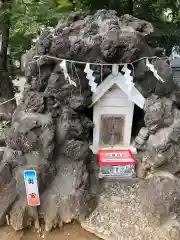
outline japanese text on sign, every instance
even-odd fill
[[[123,153],[107,153],[106,156],[111,157],[123,157]]]
[[[25,171],[24,172],[24,178],[26,190],[27,199],[28,203],[28,205],[33,206],[39,206],[40,204],[39,194],[37,180],[37,176],[35,171],[33,170],[27,170]]]
[[[110,164],[114,165],[121,164],[121,165],[126,164],[136,164],[136,162],[133,156],[131,151],[129,150],[99,150],[98,153],[98,160],[100,165],[103,164]]]

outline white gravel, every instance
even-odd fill
[[[104,187],[103,187],[98,206],[97,208],[86,221],[81,223],[81,224],[84,229],[93,233],[99,237],[108,240],[167,240],[180,239],[179,237],[175,238],[169,237],[169,230],[172,230],[172,224],[173,226],[177,223],[176,220],[170,222],[168,229],[167,227],[163,228],[153,227],[149,225],[147,219],[142,216],[140,212],[139,183],[130,184],[128,183],[105,183]],[[174,234],[174,227],[173,232]]]

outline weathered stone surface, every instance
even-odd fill
[[[150,62],[154,65],[156,70],[163,80],[164,81],[163,83],[156,79],[152,72],[150,72],[146,65],[146,59],[143,60],[137,63],[137,66],[135,70],[135,76],[137,79],[137,86],[142,94],[146,97],[150,97],[154,92],[157,96],[162,97],[170,97],[171,93],[175,91],[176,87],[173,81],[172,72],[169,62],[165,59],[158,59],[150,60]],[[148,56],[151,57],[157,55],[154,51],[148,51],[146,52],[147,48],[146,48],[144,56]]]
[[[160,170],[166,170],[174,174],[180,171],[179,154],[179,140],[180,136],[179,127],[180,112],[178,108],[177,108],[173,99],[162,97],[161,98],[156,95],[152,94],[146,101],[145,108],[145,123],[148,128],[150,133],[149,137],[144,144],[146,151],[144,154],[145,156],[149,157],[149,162],[151,162],[153,169]]]
[[[51,164],[47,163],[43,165],[42,164],[41,160],[39,163],[39,158],[35,157],[35,159],[27,159],[31,156],[30,155],[26,155],[27,161],[30,164],[23,166],[19,166],[14,173],[14,177],[16,180],[16,188],[18,189],[18,193],[19,197],[18,198],[11,207],[10,212],[9,210],[10,223],[14,230],[17,231],[22,230],[23,228],[31,226],[35,224],[35,227],[38,221],[37,208],[28,206],[27,202],[26,193],[24,182],[24,170],[33,169],[36,171],[38,180],[39,190],[40,193],[44,191],[51,183],[53,181],[55,174],[56,176],[56,171],[55,167]],[[34,158],[33,154],[32,157]],[[34,165],[30,165],[33,164],[34,162]]]
[[[114,60],[127,61],[131,59],[136,57],[140,52],[142,45],[147,45],[143,40],[142,36],[147,35],[153,31],[152,25],[146,22],[132,17],[133,16],[126,15],[118,19],[115,11],[100,10],[92,16],[87,16],[85,19],[84,17],[80,20],[77,18],[73,18],[74,20],[64,24],[59,23],[55,30],[56,38],[52,42],[50,50],[50,54],[55,55],[58,53],[58,57],[66,56],[64,58],[72,57],[74,58],[79,57],[83,58],[85,61],[89,58],[94,61],[107,60]],[[126,42],[127,37],[130,41]],[[139,31],[140,28],[143,31]],[[72,36],[69,38],[68,36]]]
[[[179,143],[180,135],[179,126],[180,112],[177,106],[177,99],[173,97],[168,98],[166,97],[159,96],[152,94],[146,101],[144,109],[145,113],[144,121],[145,119],[145,124],[149,130],[149,137],[144,143],[142,150],[147,150],[144,152],[144,156],[148,157],[150,164],[154,167],[150,171],[166,170],[173,174],[174,174],[180,171],[179,154]],[[167,78],[170,79],[171,74],[167,74]],[[140,164],[141,168],[143,164]],[[170,93],[174,94],[173,92]]]
[[[83,159],[87,159],[86,158],[89,152],[89,147],[88,143],[76,140],[71,140],[66,142],[63,148],[63,153],[68,157],[76,161]]]
[[[51,39],[52,37],[50,33],[51,33],[50,31],[46,30],[45,29],[39,39],[38,43],[36,45],[36,51],[38,55],[40,55],[44,54],[48,52],[51,44]]]
[[[92,210],[96,205],[96,196],[91,192],[91,188],[89,180],[89,175],[86,168],[85,162],[81,161],[75,162],[67,158],[61,154],[56,160],[57,174],[54,180],[47,190],[43,193],[41,199],[40,214],[43,219],[44,217],[46,231],[50,231],[51,229],[62,225],[63,222],[68,223],[75,219],[77,220],[85,218]]]
[[[57,119],[56,126],[56,141],[58,145],[62,145],[65,141],[66,140],[74,139],[83,140],[87,140],[88,142],[89,135],[93,127],[93,124],[91,120],[85,116],[83,115],[79,116],[75,111],[68,107],[63,107],[61,116]]]
[[[176,108],[173,112],[174,119],[172,124],[168,127],[162,128],[157,132],[153,135],[150,136],[147,142],[149,149],[152,149],[153,147],[159,152],[164,152],[170,148],[172,144],[179,144],[180,139],[179,124],[180,122],[179,117],[180,111],[177,109]]]
[[[40,193],[44,191],[47,186],[52,182],[56,174],[56,170],[53,164],[49,163],[45,164],[37,165],[30,165],[21,166],[17,168],[14,174],[14,178],[16,179],[17,183],[17,187],[19,190],[20,194],[25,194],[24,176],[24,170],[29,170],[33,169],[36,171],[38,180],[38,184]]]
[[[148,219],[149,223],[156,224],[162,224],[173,214],[177,214],[179,213],[180,195],[179,184],[180,186],[180,180],[175,177],[171,174],[166,172],[160,172],[156,174],[155,174],[152,179],[151,178],[148,182],[141,185],[141,190],[140,194],[141,198],[141,211]]]
[[[13,149],[16,150],[26,153],[30,151],[39,151],[41,156],[50,161],[53,155],[54,143],[53,141],[55,132],[55,128],[52,119],[50,115],[44,115],[36,113],[24,113],[20,112],[16,115],[16,121],[14,121],[10,130],[7,136],[6,141],[8,147]],[[18,115],[19,113],[19,118],[18,120]]]
[[[10,102],[6,103],[2,105],[0,105],[0,121],[10,121],[13,113],[15,109],[15,103],[13,102]],[[3,98],[0,97],[0,101],[1,103],[7,101],[7,99]]]
[[[0,131],[0,146],[5,146],[5,137],[4,133]]]
[[[72,96],[69,100],[69,104],[72,109],[76,111],[81,111],[81,112],[87,107],[86,104],[86,100],[84,96]]]
[[[130,62],[144,56],[153,56],[157,52],[148,45],[147,38],[153,30],[152,24],[128,15],[118,17],[115,11],[99,10],[91,16],[83,13],[74,13],[63,23],[59,23],[53,32],[47,30],[43,31],[36,43],[36,48],[24,67],[27,80],[22,101],[13,114],[11,127],[6,137],[7,147],[3,156],[2,164],[9,164],[12,170],[13,179],[17,181],[18,199],[12,206],[10,214],[10,221],[14,229],[18,230],[33,224],[36,219],[25,201],[25,190],[23,178],[23,170],[33,169],[37,171],[41,201],[40,214],[45,223],[46,230],[50,231],[53,228],[73,219],[80,220],[89,214],[95,206],[99,189],[97,158],[90,151],[89,146],[92,141],[92,132],[93,128],[91,102],[92,93],[84,70],[85,64],[79,64],[67,62],[67,69],[70,77],[76,83],[77,87],[70,85],[68,80],[66,79],[60,66],[60,62],[57,58],[77,60],[85,62],[105,63],[115,63]],[[173,89],[171,83],[172,77],[171,70],[167,61],[161,61],[157,59],[154,63],[158,70],[158,74],[166,81],[162,85],[147,68],[143,60],[135,66],[135,83],[145,97],[149,96],[145,108],[145,124],[148,129],[149,142],[153,133],[157,139],[162,138],[162,129],[166,128],[168,133],[166,143],[174,143],[163,153],[162,159],[167,159],[168,164],[172,161],[176,167],[179,157],[178,153],[179,131],[178,110],[175,104],[179,101],[176,93],[176,99],[172,97]],[[97,85],[111,73],[111,66],[100,67],[91,65]],[[149,162],[151,169],[160,165]],[[146,150],[150,149],[145,138],[144,146]],[[153,160],[158,157],[155,153]],[[142,215],[138,215],[134,222]],[[158,143],[155,148],[159,149]],[[151,96],[152,92],[156,94]]]
[[[147,143],[149,150],[152,150],[154,147],[156,151],[160,153],[164,152],[171,146],[170,143],[169,135],[169,131],[171,131],[171,128],[161,128],[160,130],[153,135],[150,136],[147,142]]]
[[[29,165],[34,165],[36,166],[43,165],[47,164],[47,161],[38,153],[40,152],[35,151],[31,151],[33,152],[28,153],[27,152],[24,156],[26,160],[26,164]]]
[[[37,92],[33,91],[26,93],[26,95],[23,100],[23,103],[28,111],[31,112],[35,112],[42,113],[44,109],[44,95],[43,97],[42,93]]]
[[[142,162],[138,162],[136,166],[136,173],[137,177],[141,179],[145,179],[145,178],[148,174],[148,173],[152,171],[153,167],[153,166],[150,162],[146,161],[140,161]]]
[[[32,226],[37,219],[38,215],[37,216],[37,211],[36,207],[32,207],[28,206],[26,196],[20,196],[17,201],[13,204],[11,209],[9,213],[9,220],[11,225],[15,231],[18,231],[23,229],[23,228]]]
[[[178,144],[171,144],[170,147],[163,152],[162,153],[158,153],[155,149],[154,147],[153,149],[147,148],[149,149],[145,152],[142,152],[143,156],[143,162],[138,162],[137,167],[137,171],[139,172],[143,171],[146,176],[148,173],[152,173],[160,171],[167,171],[172,174],[174,175],[179,173],[180,169],[180,160],[179,162],[180,157],[179,152],[180,152],[180,148]],[[139,177],[141,175],[140,173]]]
[[[180,113],[179,109],[174,109],[173,112],[174,120],[172,126],[171,124],[171,129],[169,135],[169,139],[170,139],[175,143],[179,144],[180,142],[180,134],[179,130],[180,120]]]
[[[5,217],[8,212],[9,211],[11,206],[16,199],[18,195],[18,189],[16,189],[16,181],[13,179],[10,183],[6,185],[6,186],[0,193],[0,225],[3,225],[5,223],[6,219]]]
[[[74,139],[78,138],[79,139],[84,139],[84,133],[86,133],[85,131],[88,127],[88,123],[84,128],[84,121],[82,124],[81,120],[76,112],[70,108],[66,107],[65,106],[62,110],[62,112],[61,116],[57,119],[56,128],[56,139],[58,144],[62,145],[65,141],[73,138]],[[83,117],[82,118],[83,120]]]
[[[5,148],[6,147],[0,147],[0,162],[2,160]]]
[[[173,79],[171,65],[170,67],[169,60],[167,59],[155,59],[157,60],[153,61],[153,64],[158,71],[158,73],[164,81],[162,84],[160,81],[157,81],[157,83],[156,88],[154,93],[160,96],[166,96],[170,94],[175,88],[175,85]]]
[[[152,94],[151,98],[147,99],[145,106],[145,116],[144,118],[146,126],[148,127],[150,132],[154,133],[157,129],[162,127],[166,127],[170,126],[173,122],[173,118],[172,109],[173,102],[169,99],[165,98],[159,98],[153,95]]]
[[[26,164],[26,160],[22,152],[21,151],[17,151],[9,148],[7,147],[6,147],[4,152],[2,161],[5,163],[8,163],[11,167],[12,169],[17,167],[18,166],[22,166]]]
[[[5,186],[7,184],[11,181],[13,176],[12,175],[10,167],[10,165],[6,163],[0,163],[0,193]]]

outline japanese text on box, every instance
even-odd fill
[[[40,204],[39,193],[38,189],[37,176],[35,171],[33,170],[25,170],[24,173],[24,178],[26,190],[27,199],[28,203],[28,205],[33,206],[39,206]]]
[[[129,150],[99,150],[98,153],[98,160],[100,165],[106,164],[109,165],[115,165],[132,164],[136,164],[136,162],[133,156],[131,151]]]

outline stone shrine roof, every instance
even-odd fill
[[[127,96],[129,100],[130,101],[134,102],[136,105],[143,109],[145,101],[145,99],[141,93],[140,93],[134,85],[131,90],[131,92],[128,88],[128,86],[126,83],[126,78],[120,73],[116,76],[115,76],[112,74],[111,74],[97,87],[96,91],[93,95],[92,98],[92,102],[91,106],[93,106],[112,86],[116,84]]]

